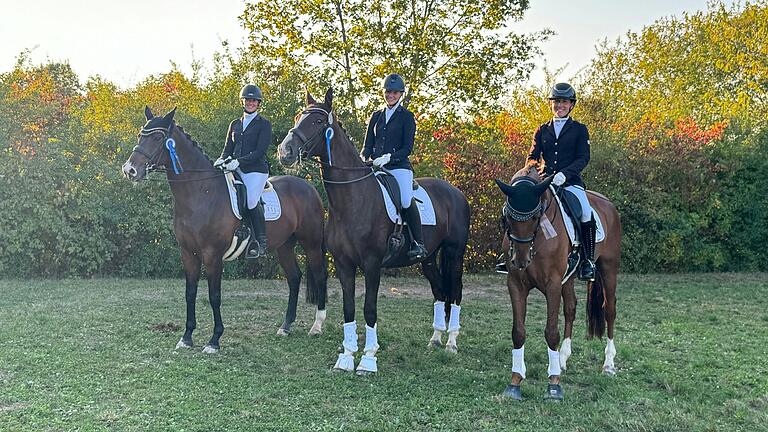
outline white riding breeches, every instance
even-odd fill
[[[237,170],[246,186],[247,192],[247,205],[250,210],[256,207],[263,191],[269,175],[268,173],[253,172],[249,173],[244,173],[238,168]]]
[[[394,169],[390,171],[396,179],[399,186],[402,209],[409,208],[413,197],[413,171],[408,169]]]
[[[581,222],[589,222],[592,218],[592,214],[593,210],[589,202],[584,188],[580,186],[572,185],[565,188],[574,194],[578,199],[582,207],[582,211]]]

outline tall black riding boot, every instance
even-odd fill
[[[264,212],[264,208],[261,202],[254,208],[249,210],[249,215],[253,234],[249,243],[246,249],[246,258],[254,259],[266,255],[267,248],[266,227]]]
[[[410,207],[402,209],[402,213],[412,235],[413,241],[407,254],[410,259],[422,259],[427,257],[427,251],[424,245],[420,216],[418,208],[416,204],[412,202]]]
[[[594,281],[595,277],[595,257],[596,223],[594,218],[588,222],[581,222],[582,248],[584,256],[584,261],[581,265],[579,279],[587,281]]]

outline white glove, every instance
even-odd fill
[[[388,164],[391,158],[391,154],[387,153],[373,160],[373,165],[377,167],[382,167],[387,164]]]
[[[554,177],[552,183],[556,186],[560,186],[565,183],[566,179],[566,177],[562,172],[558,172]]]
[[[237,159],[233,159],[225,165],[226,170],[231,171],[235,171],[240,165],[239,161]]]
[[[213,164],[214,168],[219,168],[224,165],[224,161],[223,159],[219,157]]]

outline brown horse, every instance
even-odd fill
[[[186,301],[187,309],[186,330],[176,348],[190,348],[192,344],[192,333],[196,326],[195,305],[201,264],[205,265],[208,278],[209,298],[215,322],[213,335],[203,351],[207,353],[218,352],[220,338],[224,329],[220,312],[223,257],[232,243],[234,232],[241,225],[231,209],[229,193],[223,173],[215,168],[199,146],[173,120],[175,109],[163,117],[154,117],[148,106],[145,110],[147,121],[139,134],[138,142],[122,169],[127,178],[137,182],[145,178],[149,170],[164,167],[174,200],[174,232],[179,245],[186,279]],[[289,301],[285,319],[278,332],[279,336],[287,334],[295,318],[301,274],[294,250],[297,241],[303,246],[307,261],[307,301],[317,305],[316,317],[309,334],[320,334],[326,314],[327,274],[322,233],[324,223],[322,202],[317,192],[307,181],[291,176],[280,176],[269,179],[281,200],[281,215],[277,220],[267,222],[268,248],[276,252],[280,263],[285,272],[289,287]]]
[[[334,368],[351,372],[354,368],[354,355],[358,348],[355,315],[355,276],[357,268],[362,268],[365,280],[364,316],[366,323],[366,342],[363,355],[357,368],[358,374],[375,373],[377,369],[375,354],[379,347],[377,340],[377,303],[383,259],[387,250],[387,241],[396,225],[388,218],[380,188],[371,168],[362,162],[355,147],[332,112],[332,90],[328,89],[324,103],[318,103],[307,93],[307,106],[279,147],[280,161],[286,165],[294,164],[300,157],[316,157],[320,160],[322,176],[329,201],[329,218],[326,229],[327,246],[333,257],[343,292],[344,328],[344,349]],[[442,332],[447,329],[449,336],[445,350],[457,352],[456,339],[459,332],[459,315],[462,292],[463,261],[467,243],[470,217],[469,205],[463,193],[444,181],[432,178],[421,178],[417,181],[427,192],[435,207],[436,225],[425,225],[423,231],[428,257],[421,262],[423,273],[430,283],[434,298],[433,335],[429,345],[442,346]],[[403,262],[395,266],[412,264],[412,262]],[[436,264],[440,250],[440,267]]]
[[[506,237],[504,241],[505,247],[509,247],[507,284],[513,308],[513,352],[512,381],[503,394],[517,400],[522,400],[520,384],[525,377],[524,348],[526,334],[525,323],[527,296],[534,287],[545,295],[547,303],[547,319],[545,335],[549,353],[548,383],[547,399],[562,400],[563,394],[560,379],[561,370],[566,370],[566,362],[571,353],[571,339],[576,310],[576,299],[573,276],[564,281],[571,244],[554,195],[550,190],[551,177],[541,182],[536,168],[525,168],[516,173],[510,186],[497,180],[497,184],[507,197],[503,212]],[[615,372],[614,359],[616,352],[613,340],[616,311],[616,289],[618,268],[620,259],[621,227],[619,216],[615,206],[602,195],[588,190],[588,200],[601,219],[605,237],[596,247],[596,262],[597,274],[594,282],[587,282],[587,337],[602,337],[607,326],[607,341],[603,371],[612,376]],[[558,352],[560,338],[558,322],[561,297],[564,303],[565,327],[563,344]]]

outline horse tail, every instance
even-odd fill
[[[325,258],[325,248],[323,247],[321,258],[323,259],[319,271],[313,271],[311,263],[309,259],[307,259],[305,270],[307,287],[306,292],[306,300],[308,304],[324,306],[327,297],[327,264]]]
[[[595,281],[587,284],[587,299],[586,303],[587,317],[587,337],[591,338],[595,336],[602,338],[605,332],[605,320],[604,305],[605,299],[602,275],[598,271],[596,275]]]
[[[460,302],[462,291],[463,253],[455,246],[449,245],[445,245],[441,248],[440,255],[440,265],[439,269],[441,277],[441,289],[446,298],[454,302]]]

